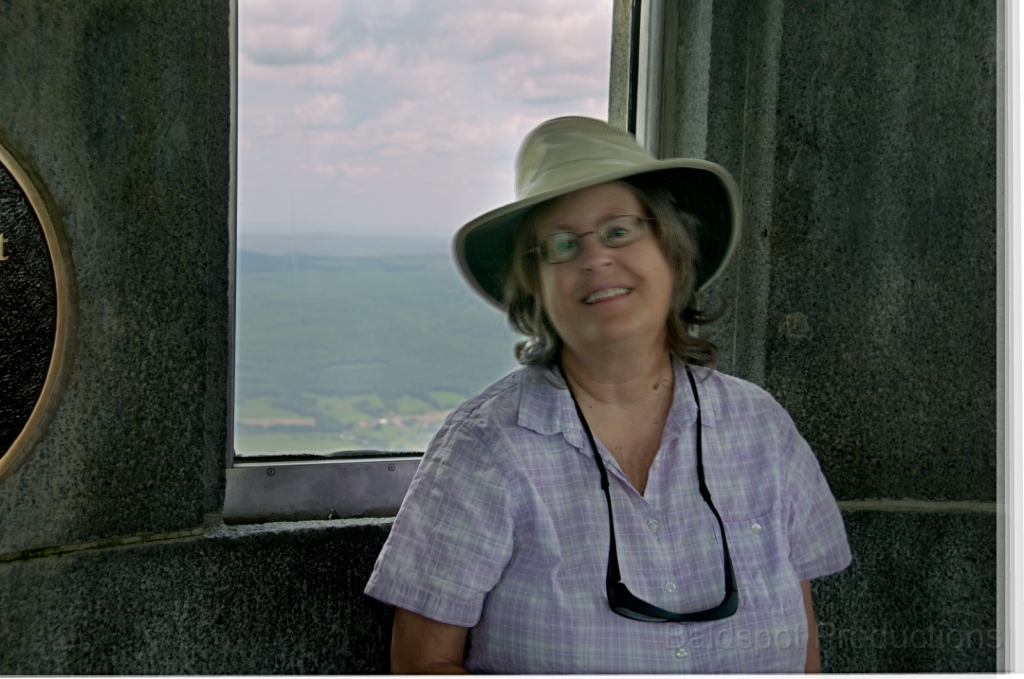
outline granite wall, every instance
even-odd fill
[[[845,515],[855,562],[847,572],[813,583],[821,619],[824,669],[831,671],[994,671],[1000,647],[996,620],[997,358],[997,1],[942,0],[927,3],[862,0],[797,1],[682,0],[666,3],[661,155],[703,157],[728,167],[742,188],[746,223],[737,257],[705,302],[724,296],[730,305],[711,335],[722,350],[720,369],[763,385],[786,407],[815,452]]]
[[[41,183],[73,270],[70,282],[74,322],[68,337],[70,370],[47,434],[18,471],[0,482],[0,553],[148,532],[173,531],[202,524],[204,515],[220,512],[224,468],[226,416],[230,92],[228,2],[123,0],[96,2],[0,2],[0,140]]]
[[[995,513],[995,1],[922,3],[839,0],[747,2],[667,2],[663,153],[704,156],[728,166],[742,186],[748,222],[738,259],[717,286],[732,304],[714,336],[723,347],[722,369],[764,384],[788,408],[815,449],[844,511],[855,557],[849,571],[814,583],[827,671],[995,670]],[[69,255],[74,316],[68,377],[43,437],[21,467],[0,481],[0,673],[365,673],[386,670],[389,612],[360,593],[390,524],[380,519],[225,527],[221,522],[228,395],[231,25],[228,1],[92,0],[88,2],[0,0],[0,140],[39,181]],[[623,20],[630,3],[617,0],[611,119],[623,115]]]

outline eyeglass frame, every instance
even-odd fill
[[[599,453],[591,430],[565,375],[564,368],[559,364],[559,369],[572,398],[579,418],[588,437],[601,478],[601,486],[606,498],[609,516],[610,544],[606,580],[606,593],[610,609],[620,616],[643,622],[702,622],[723,619],[735,615],[739,601],[734,572],[722,519],[712,502],[710,492],[706,484],[702,456],[702,423],[700,403],[694,378],[688,366],[686,370],[697,408],[696,430],[697,460],[697,471],[700,494],[713,513],[719,525],[722,537],[725,577],[725,595],[721,603],[710,609],[688,613],[675,613],[649,603],[632,594],[622,580],[618,562],[609,481],[607,471]]]
[[[641,217],[637,215],[617,215],[603,221],[597,229],[580,234],[570,231],[561,231],[550,234],[544,238],[535,246],[525,251],[524,254],[530,255],[536,253],[547,263],[553,265],[563,264],[578,258],[583,251],[584,246],[583,241],[584,237],[595,233],[603,246],[615,249],[626,247],[642,240],[647,235],[647,222],[657,222],[654,217]],[[606,234],[602,236],[602,231],[614,221],[626,217],[634,218],[640,227],[641,233],[636,239],[621,245],[616,245],[608,243]],[[556,262],[552,262],[545,256],[543,251],[544,243],[550,239],[561,234],[568,234],[575,237],[574,241],[579,243],[579,248],[573,256],[567,259]]]

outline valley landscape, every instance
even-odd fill
[[[380,249],[364,248],[366,255],[353,257],[308,254],[314,247],[298,253],[270,254],[239,249],[237,264],[235,392],[235,451],[238,456],[351,453],[355,451],[423,451],[447,414],[455,407],[516,367],[511,348],[518,337],[507,328],[504,316],[477,297],[462,280],[447,253],[389,255]]]

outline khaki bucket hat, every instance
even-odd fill
[[[544,122],[527,135],[520,148],[516,160],[516,201],[478,217],[461,228],[453,238],[453,255],[464,278],[485,299],[502,310],[504,275],[511,252],[515,227],[530,208],[545,201],[585,188],[630,177],[642,177],[667,189],[674,197],[679,208],[697,217],[698,261],[696,275],[697,288],[703,288],[718,276],[730,259],[739,239],[742,217],[738,187],[728,172],[717,164],[703,160],[683,158],[657,160],[637,143],[633,136],[596,119],[572,116],[557,118]]]

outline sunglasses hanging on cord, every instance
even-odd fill
[[[717,620],[732,616],[738,608],[738,594],[735,583],[735,578],[723,523],[719,513],[712,502],[710,492],[706,484],[702,456],[702,424],[700,404],[694,377],[687,365],[686,370],[697,407],[696,429],[697,461],[697,471],[700,494],[715,516],[721,530],[724,559],[724,597],[720,604],[710,609],[687,613],[676,613],[656,606],[633,595],[622,581],[618,561],[608,475],[591,430],[560,364],[559,369],[573,400],[577,413],[589,440],[601,476],[601,485],[605,495],[609,513],[610,542],[606,581],[606,589],[609,606],[616,614],[635,620],[647,622],[701,622]]]

